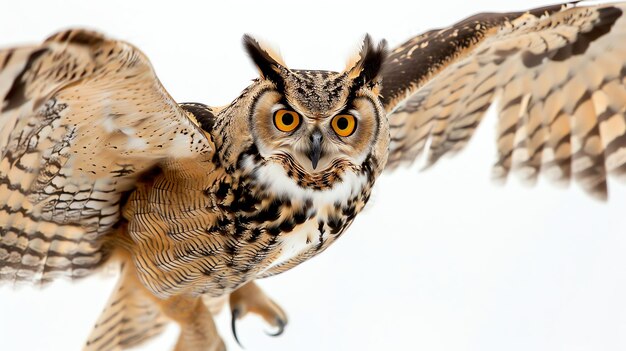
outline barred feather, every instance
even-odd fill
[[[623,179],[626,172],[625,84],[626,74],[626,21],[623,17],[626,4],[622,3],[585,7],[575,3],[532,10],[524,13],[484,14],[474,16],[444,30],[428,32],[396,48],[383,72],[383,90],[392,136],[388,168],[392,169],[404,163],[411,163],[427,148],[427,165],[433,165],[441,156],[457,152],[465,147],[491,104],[498,100],[498,159],[494,167],[494,177],[503,182],[512,170],[532,184],[540,173],[559,183],[568,183],[572,178],[588,192],[603,200],[607,195],[607,173]]]
[[[70,30],[56,34],[39,46],[11,48],[0,52],[0,281],[26,281],[45,282],[58,276],[79,277],[85,276],[104,261],[108,253],[102,239],[113,231],[120,218],[120,206],[124,192],[129,191],[138,177],[162,160],[172,156],[183,157],[200,153],[209,149],[205,136],[163,89],[144,55],[128,44],[107,39],[100,34],[81,30]]]
[[[122,267],[121,278],[115,288],[112,295],[94,327],[87,341],[83,351],[116,351],[130,348],[140,344],[146,340],[161,333],[164,329],[168,320],[155,300],[137,279],[135,270],[131,262],[127,261]]]

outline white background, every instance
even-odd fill
[[[490,167],[494,157],[494,115],[489,116],[466,151],[423,174],[414,168],[383,176],[365,213],[359,216],[347,234],[324,254],[291,271],[259,283],[289,312],[290,324],[283,337],[272,339],[262,332],[269,328],[253,317],[240,322],[240,338],[248,350],[530,350],[626,350],[626,192],[623,186],[612,182],[610,203],[602,204],[584,196],[578,188],[555,189],[543,183],[531,190],[514,180],[502,188],[489,182]],[[115,1],[48,1],[3,1],[0,12],[0,46],[38,42],[61,28],[84,25],[133,43],[149,56],[162,82],[176,100],[222,105],[235,98],[256,74],[240,45],[243,32],[255,34],[279,47],[290,67],[340,70],[367,31],[377,38],[387,38],[392,46],[422,31],[451,24],[476,12],[516,10],[545,5],[545,1],[504,2],[499,0],[414,2],[402,1],[229,2],[172,2],[166,5],[153,2]],[[0,350],[79,350],[95,322],[116,280],[112,274],[95,276],[76,283],[60,282],[45,289],[0,287]],[[144,346],[145,350],[171,350],[178,331],[171,325],[165,335]],[[229,315],[221,313],[217,324],[230,350],[238,350],[229,331]]]

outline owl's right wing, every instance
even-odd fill
[[[211,150],[209,141],[194,116],[182,110],[163,88],[145,55],[128,43],[108,39],[98,33],[82,30],[68,30],[54,35],[40,45],[0,50],[0,280],[45,282],[57,276],[79,277],[86,275],[102,262],[107,252],[102,246],[102,237],[113,231],[120,218],[120,206],[125,192],[130,190],[138,177],[165,159],[193,157]]]
[[[411,163],[425,150],[428,165],[432,165],[444,155],[454,153],[464,148],[491,104],[498,101],[497,151],[499,156],[493,171],[496,179],[505,179],[511,170],[516,171],[532,184],[541,173],[558,182],[569,182],[573,177],[587,192],[604,199],[607,194],[606,176],[610,174],[625,178],[626,168],[626,3],[585,6],[585,1],[515,13],[486,13],[473,16],[445,29],[431,31],[411,39],[394,50],[383,68],[383,97],[391,129],[390,153],[387,168],[392,169],[403,163]]]

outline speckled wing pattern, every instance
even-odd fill
[[[532,184],[541,173],[557,183],[568,184],[572,177],[589,193],[602,199],[607,197],[607,173],[625,179],[626,171],[626,36],[625,3],[584,6],[584,2],[549,7],[518,13],[476,15],[445,29],[428,32],[407,41],[392,52],[383,72],[383,94],[391,129],[392,140],[387,168],[392,169],[403,163],[411,163],[426,150],[426,163],[431,166],[443,155],[456,153],[466,145],[485,113],[493,102],[498,101],[497,148],[498,158],[494,168],[494,178],[504,181],[512,169]]]
[[[114,231],[120,218],[120,206],[125,192],[130,190],[139,176],[164,159],[190,157],[210,149],[206,137],[197,126],[197,121],[177,105],[160,84],[145,56],[129,44],[108,39],[97,33],[81,30],[68,30],[52,36],[41,45],[0,50],[0,281],[23,281],[46,282],[57,276],[81,277],[86,275],[101,263],[108,253],[101,239]]]

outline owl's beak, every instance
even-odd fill
[[[308,156],[311,161],[313,170],[315,170],[318,164],[318,162],[321,156],[322,149],[321,145],[322,141],[322,135],[320,130],[315,129],[310,137],[311,146],[309,150]]]

